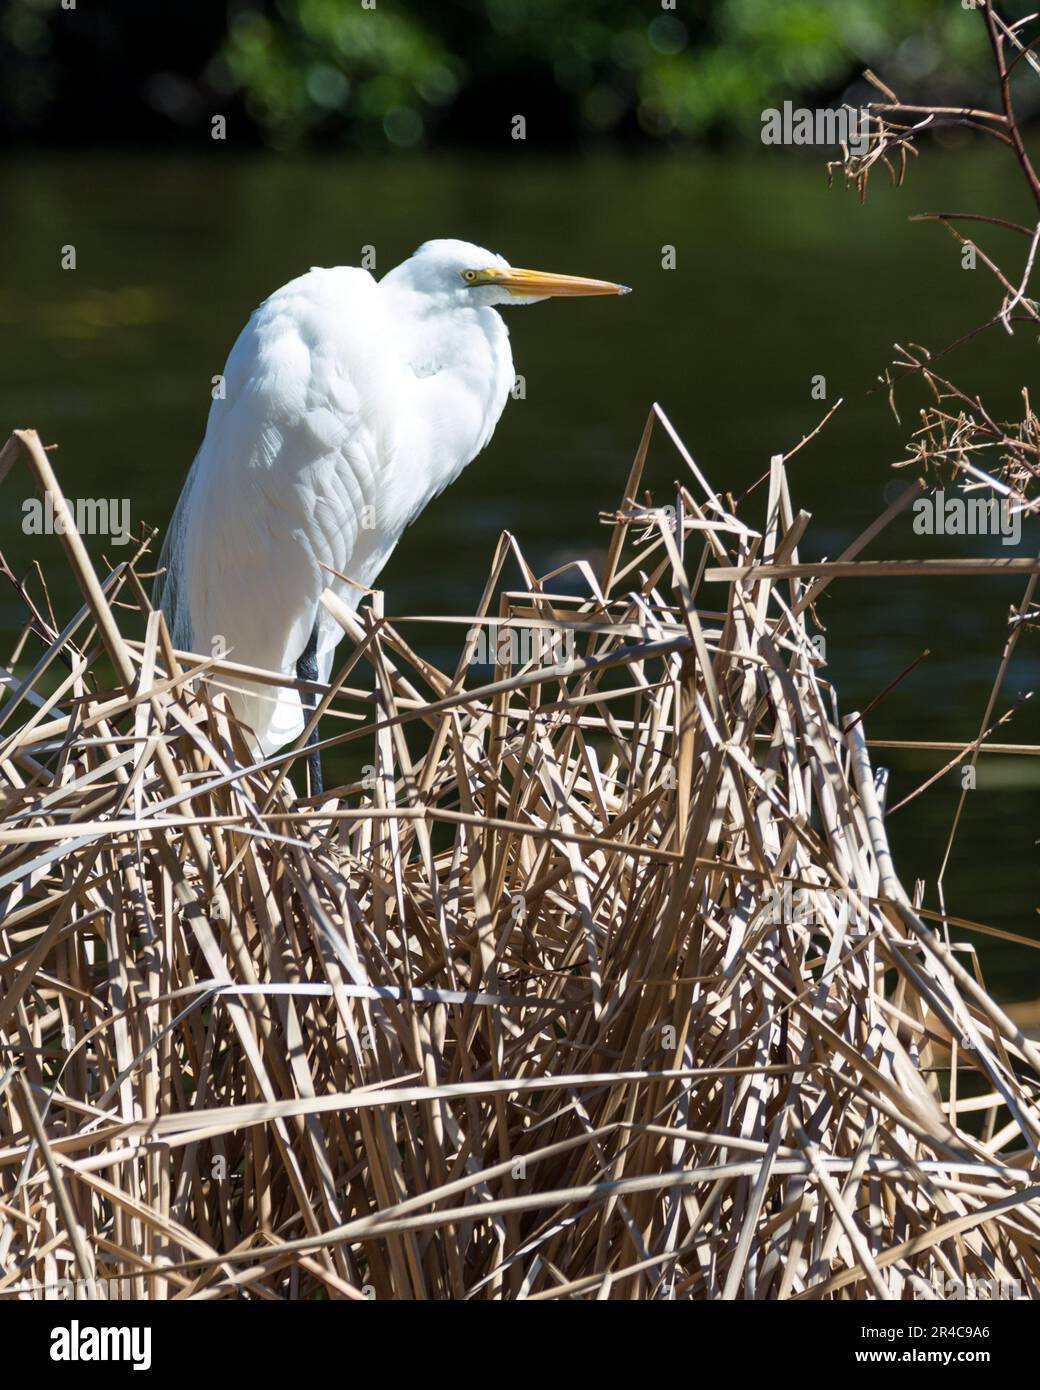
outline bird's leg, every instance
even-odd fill
[[[316,623],[307,644],[296,665],[296,674],[298,680],[313,681],[318,680],[317,651],[318,628]],[[309,795],[321,795],[324,789],[320,755],[318,748],[313,748],[307,758],[308,782]],[[312,692],[302,694],[302,702],[305,709],[309,711],[314,709],[317,703],[317,694]],[[307,746],[316,745],[319,740],[319,730],[316,726],[307,741]]]

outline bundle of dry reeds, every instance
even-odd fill
[[[750,528],[716,495],[656,408],[647,424],[599,574],[584,562],[539,580],[510,536],[501,539],[477,613],[438,629],[460,656],[442,672],[417,652],[431,629],[418,619],[388,621],[376,596],[355,614],[325,595],[344,627],[343,666],[319,703],[325,745],[356,754],[361,779],[312,804],[286,775],[298,749],[258,764],[221,693],[245,674],[272,684],[284,679],[175,651],[146,594],[146,549],[99,579],[74,528],[62,538],[84,605],[61,629],[34,597],[0,708],[0,1295],[180,1298],[890,1298],[983,1279],[1040,1295],[1040,1054],[985,992],[973,952],[907,900],[886,847],[883,779],[872,772],[864,720],[840,716],[813,640],[812,604],[913,494],[899,501],[832,566],[801,566],[798,551],[809,517],[792,509],[783,458],[772,461],[763,529]],[[668,508],[638,502],[652,429],[671,435],[685,476]],[[62,517],[68,508],[37,436],[20,433],[0,455],[0,475],[26,462]],[[492,634],[497,670],[478,676],[472,663]]]

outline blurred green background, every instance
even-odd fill
[[[993,313],[999,296],[984,270],[963,271],[956,246],[938,227],[908,225],[911,212],[956,207],[1034,221],[1005,152],[945,137],[916,163],[907,189],[875,185],[867,204],[826,182],[827,151],[762,146],[757,137],[763,105],[856,99],[856,72],[869,63],[905,95],[985,95],[988,82],[978,16],[948,3],[620,4],[597,0],[485,0],[436,6],[285,0],[283,4],[79,6],[21,0],[0,18],[0,127],[5,135],[0,303],[0,432],[30,424],[59,446],[54,462],[70,496],[130,498],[132,521],[165,524],[204,428],[211,381],[248,314],[273,289],[313,264],[357,263],[363,246],[375,246],[380,274],[431,236],[463,236],[529,265],[619,279],[637,291],[622,301],[559,302],[507,316],[527,399],[510,403],[490,447],[409,532],[382,575],[389,614],[472,611],[500,530],[515,532],[536,570],[603,548],[597,511],[617,504],[650,402],[659,400],[713,484],[738,495],[845,395],[836,419],[790,466],[796,502],[815,514],[803,555],[831,558],[875,518],[908,475],[896,472],[925,397],[907,387],[898,425],[875,384],[897,341],[940,347]],[[831,668],[845,710],[864,706],[927,647],[931,654],[869,717],[870,737],[968,740],[976,734],[1021,582],[945,580],[929,583],[839,582],[821,602]],[[995,756],[982,759],[945,884],[949,911],[1036,937],[1036,811],[1040,767],[1035,759]],[[953,772],[889,822],[903,881],[925,880],[925,906],[937,906],[936,877],[961,787]],[[983,336],[950,364],[997,416],[1013,416],[1036,372],[1036,333]],[[10,479],[0,511],[0,546],[18,573],[43,558],[60,613],[75,602],[53,541],[21,534],[21,480]],[[1040,955],[956,932],[978,943],[988,981],[1008,1000],[1040,995]],[[870,550],[872,556],[1036,553],[1034,537],[1013,552],[990,540],[915,537],[907,514]],[[892,772],[892,804],[943,763],[941,756],[876,753]],[[1025,635],[997,711],[1038,684],[1037,643]],[[661,501],[684,466],[659,442],[650,470]],[[1040,743],[1033,701],[1000,734],[1002,741]],[[14,592],[0,590],[0,628],[11,635],[22,622]],[[527,113],[528,141],[510,139],[510,119]],[[212,114],[227,115],[227,139],[210,139]],[[60,247],[76,246],[77,270],[61,270]],[[757,521],[766,501],[760,489],[744,514]],[[823,374],[827,399],[812,399],[812,378]],[[662,269],[662,247],[676,247],[676,268]],[[993,243],[1020,270],[1021,250]]]
[[[760,109],[784,99],[833,99],[856,85],[864,67],[879,65],[905,101],[921,95],[963,101],[982,90],[985,37],[979,17],[958,0],[441,0],[435,5],[406,0],[111,0],[9,0],[0,19],[0,131],[9,139],[70,144],[190,141],[205,133],[214,110],[230,116],[237,140],[288,150],[314,141],[380,151],[388,144],[410,148],[434,140],[470,146],[497,143],[511,114],[527,113],[529,142],[548,146],[599,138],[667,140],[757,136]]]

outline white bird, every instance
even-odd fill
[[[325,565],[368,589],[407,527],[489,442],[515,381],[507,328],[495,308],[558,296],[622,294],[627,288],[610,282],[512,268],[502,257],[465,241],[430,240],[378,282],[365,270],[351,267],[315,268],[279,289],[255,311],[232,349],[209,413],[205,436],[179,500],[162,552],[156,593],[177,648],[312,681],[327,682],[342,630],[318,599],[327,586],[354,609],[362,590],[333,577]],[[298,691],[243,682],[229,697],[236,714],[255,734],[259,750],[266,755],[301,734],[306,718]]]

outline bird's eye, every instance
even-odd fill
[[[463,272],[463,277],[466,282],[471,283],[475,281],[477,277],[477,272],[474,270],[467,270]]]

